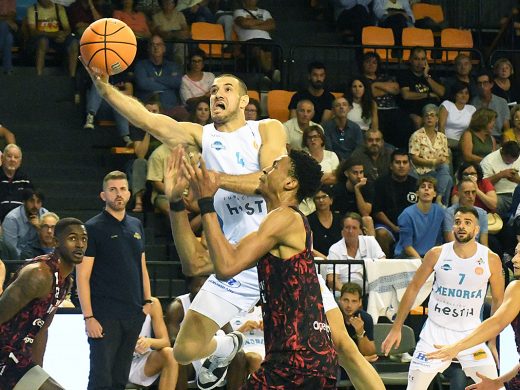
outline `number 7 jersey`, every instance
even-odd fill
[[[491,274],[489,267],[488,258],[489,248],[477,243],[477,250],[472,257],[465,259],[458,257],[453,249],[454,241],[443,245],[439,258],[434,268],[435,274],[435,279],[428,307],[428,318],[436,324],[442,327],[457,331],[464,331],[476,328],[481,322],[481,311],[487,289],[488,281]]]

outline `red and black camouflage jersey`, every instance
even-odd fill
[[[59,305],[64,299],[70,288],[71,284],[71,277],[60,278],[58,265],[59,259],[54,253],[37,257],[23,265],[16,273],[10,283],[16,279],[23,268],[30,264],[41,262],[47,263],[54,277],[51,291],[45,298],[32,300],[24,308],[8,321],[0,326],[0,363],[10,359],[16,360],[18,367],[22,367],[31,363],[31,352],[32,344],[36,335],[44,325],[49,315],[56,310]]]
[[[520,355],[520,313],[511,324],[512,327],[514,331],[516,344],[517,347],[517,351]],[[508,387],[507,388],[511,390],[520,390],[520,373],[519,373],[508,383]]]
[[[336,378],[337,356],[332,343],[330,329],[325,315],[319,283],[312,254],[312,240],[311,231],[306,218],[296,207],[292,208],[302,216],[306,233],[306,249],[288,259],[281,259],[269,253],[262,257],[257,264],[264,325],[264,333],[266,356],[263,366],[266,371],[273,370],[279,373],[286,371],[296,376],[318,376],[328,378]]]

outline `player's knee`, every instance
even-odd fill
[[[258,370],[260,367],[263,360],[261,355],[255,352],[247,352],[246,357],[248,365],[248,373],[252,373]]]
[[[171,366],[176,364],[177,363],[174,357],[174,352],[172,347],[168,347],[164,348],[159,351],[162,359],[165,363],[166,366]]]
[[[195,352],[196,350],[193,343],[188,342],[184,342],[181,340],[177,339],[173,348],[173,356],[178,363],[182,365],[186,365],[191,363],[195,358]]]

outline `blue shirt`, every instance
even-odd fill
[[[359,125],[349,120],[348,120],[344,129],[339,129],[334,119],[326,121],[322,124],[325,135],[325,148],[334,152],[337,154],[340,161],[344,160],[350,157],[350,156],[356,148],[364,143],[363,133]]]
[[[4,240],[13,246],[16,250],[18,256],[20,256],[21,252],[39,243],[38,230],[30,222],[27,216],[24,205],[22,204],[8,213],[5,217],[2,225]],[[38,213],[38,218],[49,211],[41,206]]]
[[[137,97],[145,102],[153,94],[158,93],[161,105],[164,110],[168,110],[180,104],[178,96],[182,78],[182,73],[180,67],[175,63],[166,60],[159,66],[154,65],[150,59],[140,61],[136,64],[134,74],[135,74],[136,92]]]
[[[428,250],[442,243],[442,225],[444,218],[444,209],[434,202],[429,211],[425,214],[418,208],[417,204],[405,208],[398,218],[398,225],[400,229],[399,240],[395,248],[395,257],[405,256],[404,247],[411,246],[423,257]]]

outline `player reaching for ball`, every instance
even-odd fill
[[[260,222],[267,214],[265,200],[256,194],[262,167],[270,166],[277,157],[286,154],[286,136],[282,125],[278,120],[246,121],[244,111],[249,99],[244,82],[235,76],[226,74],[216,78],[210,90],[210,111],[214,123],[203,127],[197,124],[176,121],[164,115],[150,113],[136,99],[124,95],[107,83],[107,75],[98,73],[87,68],[100,95],[113,107],[133,124],[147,131],[170,147],[181,144],[192,150],[201,151],[211,175],[217,176],[221,187],[215,196],[215,208],[222,221],[225,237],[232,243],[236,243],[245,235],[258,229]],[[227,281],[220,281],[213,274],[204,285],[189,309],[175,343],[175,357],[182,365],[212,355],[206,361],[199,377],[199,388],[210,389],[222,382],[227,370],[227,365],[241,347],[242,338],[234,334],[214,337],[215,332],[241,311],[247,311],[255,305],[259,298],[259,288],[256,268],[252,267]],[[385,387],[374,379],[378,375],[356,350],[355,346],[348,336],[339,310],[330,291],[321,283],[324,305],[334,341],[341,340],[340,345],[335,343],[335,348],[349,349],[349,360],[343,363],[358,389],[381,389]],[[212,264],[207,257],[197,265],[185,260],[183,266],[186,276],[213,272]],[[178,252],[189,252],[188,240],[176,240]]]

